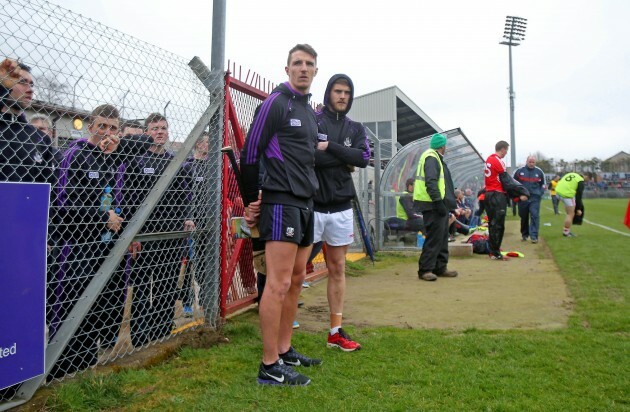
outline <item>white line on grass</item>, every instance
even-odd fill
[[[582,220],[587,223],[604,229],[624,236],[630,237],[629,233],[622,232],[612,228],[596,223],[586,219]],[[553,210],[553,209],[547,206],[544,207],[548,210],[554,211]]]

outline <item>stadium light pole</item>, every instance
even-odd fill
[[[510,133],[511,139],[510,143],[511,161],[511,167],[516,168],[515,126],[514,125],[514,96],[512,66],[512,46],[518,46],[524,40],[527,23],[527,19],[514,16],[507,16],[506,19],[504,33],[503,37],[505,40],[499,43],[509,47],[509,90],[510,112]]]

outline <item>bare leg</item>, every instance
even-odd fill
[[[575,213],[575,206],[566,206],[566,212],[567,214],[565,218],[564,224],[565,232],[569,230],[571,227],[572,223]]]
[[[291,346],[291,341],[293,330],[292,326],[296,316],[299,297],[306,274],[306,264],[311,252],[312,246],[298,248],[291,278],[291,285],[283,303],[278,340],[278,345],[277,349],[278,353],[285,353]]]
[[[342,317],[345,294],[345,288],[346,284],[345,275],[345,256],[349,246],[331,246],[327,245],[327,261],[328,274],[327,295],[329,304],[331,328],[342,326]]]
[[[263,363],[267,365],[272,364],[278,360],[278,346],[281,320],[285,300],[292,285],[292,276],[298,252],[298,245],[291,242],[267,241],[265,246],[266,254],[267,276],[264,292],[260,304],[259,313],[263,344]]]

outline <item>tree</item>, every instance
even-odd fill
[[[61,82],[54,75],[41,74],[43,75],[36,76],[36,95],[37,99],[47,103],[62,105],[70,105],[72,100],[71,95],[71,87],[67,84]]]

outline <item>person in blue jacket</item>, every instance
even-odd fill
[[[514,174],[514,179],[525,187],[529,191],[530,197],[526,200],[517,203],[521,224],[520,228],[522,240],[527,241],[529,237],[532,243],[537,243],[539,231],[541,201],[545,188],[545,176],[543,170],[536,166],[536,158],[533,156],[528,156],[525,167],[518,168]]]

